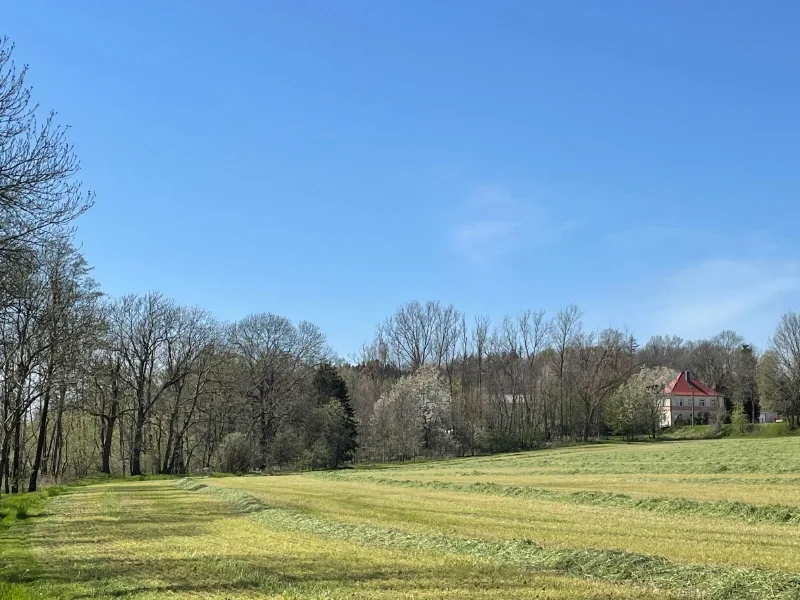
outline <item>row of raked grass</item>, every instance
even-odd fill
[[[366,546],[414,551],[429,550],[445,554],[471,557],[535,572],[549,572],[576,577],[628,583],[645,588],[663,590],[711,600],[740,600],[768,598],[786,600],[800,598],[800,574],[762,569],[743,569],[701,564],[678,564],[663,558],[607,549],[577,549],[546,547],[527,539],[495,541],[440,534],[424,535],[366,524],[343,523],[288,509],[269,506],[247,492],[223,487],[210,487],[189,478],[178,482],[183,489],[211,494],[228,502],[233,510],[270,528],[313,534],[332,538],[350,540]]]
[[[711,502],[680,498],[655,497],[637,498],[625,494],[597,491],[565,492],[529,486],[509,485],[502,485],[489,482],[478,482],[471,484],[461,484],[443,481],[427,481],[361,476],[354,478],[348,478],[345,472],[327,472],[315,475],[324,479],[340,479],[346,481],[359,481],[382,485],[496,495],[505,497],[542,499],[557,502],[563,502],[575,504],[637,509],[662,513],[666,512],[737,519],[750,523],[800,523],[800,506],[778,505],[756,505],[735,501],[721,501]]]
[[[14,598],[29,600],[94,598],[110,600],[123,597],[138,600],[173,598],[313,600],[436,598],[440,600],[462,600],[469,598],[516,600],[632,600],[686,598],[686,594],[658,591],[625,583],[567,576],[552,572],[529,571],[476,556],[441,553],[432,548],[411,550],[366,545],[355,539],[346,539],[270,526],[253,518],[260,513],[245,514],[215,494],[188,493],[168,481],[114,482],[86,487],[51,500],[41,518],[21,522],[14,535],[23,539],[27,554],[18,558],[19,565],[33,570],[16,572]],[[4,554],[4,575],[9,562]]]

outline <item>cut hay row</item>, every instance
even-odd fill
[[[540,545],[528,540],[493,541],[436,534],[422,535],[364,524],[343,523],[292,510],[270,507],[248,493],[228,488],[193,485],[183,480],[181,487],[215,495],[229,504],[235,513],[248,513],[247,517],[271,529],[303,533],[356,542],[360,545],[409,551],[424,551],[466,557],[532,572],[549,572],[576,577],[632,584],[643,588],[679,592],[687,597],[706,598],[712,600],[739,600],[770,598],[788,600],[800,597],[800,575],[763,569],[739,569],[709,565],[677,564],[660,557],[642,555],[616,550],[553,548]]]
[[[681,498],[654,497],[650,498],[635,498],[626,494],[598,491],[566,492],[528,486],[504,485],[487,482],[464,484],[433,480],[427,481],[386,478],[368,476],[350,477],[333,472],[317,475],[318,477],[348,481],[357,481],[381,485],[449,491],[463,493],[476,493],[507,497],[538,499],[575,504],[635,509],[662,513],[667,512],[736,519],[749,523],[778,523],[795,524],[800,523],[800,507],[784,505],[755,505],[737,501],[716,501],[712,502]]]
[[[749,439],[730,439],[695,441],[682,441],[646,444],[595,444],[506,455],[499,455],[439,461],[426,461],[389,467],[393,469],[422,472],[462,470],[466,467],[495,472],[499,469],[527,475],[550,474],[705,474],[709,475],[730,474],[795,475],[800,472],[800,436],[783,438]]]

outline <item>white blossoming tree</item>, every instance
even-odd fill
[[[400,378],[393,386],[390,391],[379,399],[375,406],[372,423],[376,438],[374,445],[380,448],[385,459],[407,459],[421,454],[428,455],[439,455],[453,448],[449,425],[451,417],[451,393],[436,368],[431,366],[423,366],[410,375]]]
[[[654,438],[660,429],[664,399],[663,389],[674,376],[674,371],[665,367],[658,367],[652,368],[644,367],[619,386],[612,396],[606,408],[606,420],[615,431],[622,434],[627,438],[634,438],[641,435],[649,435]]]

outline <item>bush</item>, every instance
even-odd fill
[[[250,470],[252,466],[252,449],[250,444],[245,435],[239,432],[235,432],[227,435],[223,440],[218,451],[217,458],[217,466],[220,471],[231,473],[244,473]]]
[[[735,433],[739,433],[740,434],[745,433],[748,422],[746,415],[741,404],[737,403],[736,404],[731,414],[731,424]]]
[[[304,451],[301,460],[301,468],[306,470],[329,469],[334,469],[337,465],[337,458],[334,450],[327,442],[324,438],[321,438],[313,444],[311,448]]]
[[[779,423],[770,423],[758,424],[756,427],[756,434],[762,437],[779,437],[783,436],[794,435],[795,433],[789,426],[788,422],[783,422]]]
[[[268,457],[268,464],[272,467],[283,468],[296,465],[299,460],[302,461],[303,448],[299,433],[291,430],[281,430],[276,435],[271,444]]]
[[[519,450],[520,446],[519,441],[513,436],[503,431],[495,429],[487,429],[479,433],[477,437],[477,445],[480,450],[492,453],[503,452],[507,452]]]

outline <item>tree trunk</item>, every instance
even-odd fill
[[[259,437],[260,461],[259,468],[266,468],[268,449],[269,451],[270,427],[270,422],[267,416],[263,398],[261,401],[261,409],[259,415],[260,433]]]
[[[173,474],[182,474],[187,472],[187,466],[191,456],[191,451],[187,455],[185,451],[186,439],[186,434],[189,427],[194,410],[193,407],[184,420],[183,425],[177,432],[173,444],[173,449],[170,460],[170,472]]]
[[[124,439],[124,415],[119,417],[119,432],[120,454],[120,461],[122,469],[122,476],[125,477],[126,475],[126,469]]]
[[[13,411],[14,425],[13,424],[14,438],[14,454],[11,472],[11,493],[19,493],[20,468],[22,447],[21,442],[21,429],[23,416],[23,398],[25,391],[25,387],[23,383],[27,378],[29,371],[27,364],[20,362],[17,369],[17,379],[19,383],[16,390],[15,397],[15,403]]]
[[[588,441],[590,436],[591,422],[594,417],[595,409],[594,405],[587,408],[587,415],[584,423],[582,439],[585,443]]]
[[[64,396],[65,392],[63,390],[60,392],[59,403],[55,425],[53,448],[50,457],[52,468],[52,473],[54,477],[58,478],[60,471],[63,441],[63,424]]]
[[[9,463],[10,441],[10,431],[5,433],[2,448],[2,457],[0,460],[0,478],[4,483],[4,490],[6,494],[10,493],[9,482]]]
[[[136,417],[133,442],[131,449],[131,464],[130,471],[132,476],[137,476],[141,475],[141,464],[140,464],[143,442],[143,433],[145,417],[143,408],[141,404]]]
[[[10,390],[6,390],[3,399],[2,429],[3,437],[2,449],[0,452],[0,484],[5,484],[5,493],[9,493],[8,486],[7,471],[9,456],[9,447],[10,431],[8,428],[10,404],[10,399],[11,395]]]
[[[21,446],[21,425],[22,417],[19,405],[15,413],[14,436],[14,454],[12,466],[12,474],[11,493],[19,493],[19,485],[22,447]]]
[[[104,427],[102,451],[101,464],[101,472],[105,474],[111,474],[111,469],[110,462],[114,428],[116,424],[117,416],[117,401],[113,400],[110,409],[110,414],[105,418],[105,422],[102,426]]]
[[[170,416],[168,427],[168,431],[165,450],[162,463],[161,472],[167,474],[172,474],[173,472],[174,447],[177,441],[175,438],[175,431],[177,427],[177,405]]]
[[[114,429],[118,415],[119,399],[120,394],[118,377],[121,366],[118,361],[114,366],[111,375],[111,403],[108,415],[104,415],[104,419],[101,422],[102,451],[101,462],[101,472],[105,474],[111,474],[111,468],[110,463]]]
[[[28,491],[33,493],[37,488],[37,481],[40,468],[47,435],[47,421],[50,398],[50,388],[49,384],[44,395],[41,411],[39,433],[35,457],[29,482]]]
[[[3,477],[5,482],[4,487],[6,495],[10,493],[10,438],[11,437],[7,436],[4,446],[3,451],[4,456],[3,461]]]

